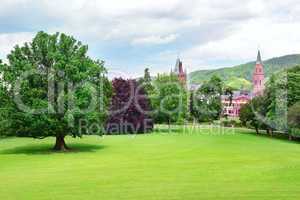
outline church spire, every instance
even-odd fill
[[[177,58],[174,71],[173,73],[175,73],[178,77],[180,82],[184,85],[186,85],[187,75],[185,71],[184,70],[182,60],[181,62],[180,58]]]
[[[257,59],[256,63],[258,64],[262,64],[262,62],[260,50],[258,50]]]

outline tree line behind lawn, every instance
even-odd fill
[[[152,79],[147,68],[144,77],[137,81],[133,80],[116,79],[111,82],[107,77],[106,69],[102,60],[94,60],[87,56],[88,46],[81,43],[71,36],[59,33],[53,34],[48,34],[44,32],[39,32],[30,43],[15,46],[7,57],[9,62],[6,64],[0,61],[0,72],[2,76],[0,90],[0,134],[7,136],[22,136],[38,138],[44,138],[50,136],[56,136],[55,150],[68,150],[64,139],[67,134],[77,138],[87,134],[108,134],[151,133],[154,123],[164,123],[169,124],[173,123],[182,124],[188,121],[209,122],[220,119],[222,111],[221,94],[233,95],[232,88],[225,87],[221,79],[215,75],[196,91],[192,93],[188,91],[186,86],[179,81],[176,74],[160,74]],[[279,130],[289,134],[291,138],[296,137],[299,129],[300,73],[300,67],[297,66],[282,73],[274,74],[268,82],[264,96],[255,98],[241,109],[241,119],[242,125],[257,129],[265,129],[271,133],[275,130]],[[287,91],[287,104],[278,100],[278,90]],[[129,100],[131,96],[136,100],[120,111]],[[285,122],[281,114],[288,116],[288,123]],[[82,122],[86,124],[82,130]],[[286,79],[280,76],[286,74]]]

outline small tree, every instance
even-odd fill
[[[195,121],[195,117],[193,117],[197,114],[196,113],[194,109],[194,94],[192,91],[190,94],[189,105],[190,118],[191,116],[193,119],[193,121]]]
[[[144,81],[148,83],[152,82],[151,81],[151,78],[149,70],[149,68],[146,68],[144,71]]]
[[[289,108],[288,113],[288,118],[289,132],[289,136],[290,140],[294,137],[299,137],[300,135],[300,102],[298,102]]]
[[[233,95],[233,90],[235,90],[231,87],[227,86],[226,88],[225,86],[224,93],[224,94],[229,96],[229,97],[230,105],[229,103],[230,107],[232,105]]]
[[[144,133],[152,131],[153,127],[153,121],[149,114],[150,110],[150,103],[148,98],[142,86],[139,86],[135,80],[124,80],[120,78],[118,79],[114,79],[113,82],[114,95],[113,95],[111,104],[110,109],[110,115],[108,120],[106,126],[107,133],[112,134],[140,133]]]
[[[255,128],[257,134],[259,134],[258,124],[256,120],[255,115],[252,109],[252,107],[250,103],[247,103],[241,107],[240,112],[239,118],[243,126],[247,126],[249,125]]]
[[[242,125],[246,126],[250,126],[254,128],[255,128],[257,134],[259,134],[259,129],[263,128],[264,130],[266,127],[266,126],[264,122],[265,114],[264,106],[263,101],[264,103],[264,98],[262,97],[256,97],[249,102],[243,106],[241,108],[239,117],[242,124]]]
[[[183,123],[186,118],[187,118],[188,114],[187,91],[180,82],[176,74],[167,75],[159,75],[154,81],[154,89],[152,97],[153,106],[155,121],[159,123],[166,123],[170,125],[172,123]]]
[[[143,87],[144,90],[147,95],[148,95],[151,105],[151,107],[153,103],[151,98],[154,93],[154,87],[152,81],[152,80],[149,69],[150,68],[146,68],[144,71],[144,77],[139,80],[138,83],[141,87]]]
[[[219,119],[220,115],[222,111],[221,97],[222,93],[222,82],[220,78],[216,76],[213,76],[209,81],[205,83],[197,90],[193,96],[193,113],[194,117],[200,121],[204,122],[207,121],[211,121]]]
[[[6,110],[10,110],[9,119],[11,132],[16,135],[21,136],[27,136],[37,138],[44,138],[50,136],[55,136],[56,138],[54,149],[59,151],[68,149],[64,139],[66,135],[79,136],[86,134],[91,134],[89,130],[82,130],[80,121],[84,121],[87,123],[102,126],[106,118],[108,104],[111,93],[111,87],[109,82],[105,75],[104,61],[94,60],[87,56],[88,47],[70,36],[58,33],[51,35],[44,32],[39,32],[30,43],[26,43],[22,46],[16,46],[8,56],[9,65],[1,65],[0,72],[3,76],[4,91],[8,96],[9,102],[1,107]],[[101,135],[101,129],[96,133]]]

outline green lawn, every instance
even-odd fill
[[[125,136],[107,136],[103,138],[94,136],[87,136],[80,139],[67,138],[67,143],[74,148],[74,152],[64,153],[52,153],[47,150],[53,145],[54,139],[36,140],[28,138],[20,138],[0,139],[0,199],[6,200],[15,199],[34,199],[38,200],[49,199],[59,200],[94,199],[100,200],[113,199],[139,199],[143,200],[154,199],[168,200],[173,199],[187,200],[192,199],[226,199],[230,200],[251,199],[300,199],[300,144],[246,133],[228,131],[226,135],[214,134],[206,134],[208,130],[186,134],[178,132],[173,134],[157,132],[151,135]],[[211,133],[217,133],[214,129]]]

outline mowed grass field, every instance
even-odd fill
[[[36,140],[29,138],[16,138],[0,139],[0,199],[6,200],[15,199],[45,200],[86,199],[109,200],[124,199],[140,199],[144,200],[157,199],[165,200],[172,199],[184,200],[215,199],[262,199],[266,200],[285,199],[300,199],[300,144],[283,140],[269,138],[248,133],[247,131],[229,130],[222,134],[207,134],[219,131],[213,130],[192,131],[187,134],[179,131],[170,134],[165,131],[147,135],[129,136],[107,136],[103,137],[91,136],[86,136],[80,139],[76,139],[69,137],[66,140],[69,146],[73,148],[73,152],[63,153],[53,153],[49,150],[54,142],[54,138],[49,138],[42,140]]]

